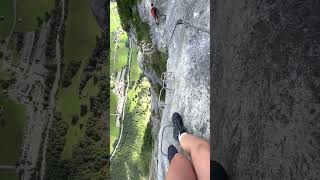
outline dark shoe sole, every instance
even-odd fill
[[[177,148],[176,150],[175,146],[171,145],[168,147],[168,157],[169,163],[170,163],[174,156],[174,155],[178,153]]]

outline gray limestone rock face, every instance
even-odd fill
[[[211,88],[212,92],[212,136],[211,143],[215,160],[219,161],[234,180],[251,179],[319,179],[320,175],[320,67],[319,35],[320,9],[320,2],[312,1],[287,0],[283,1],[227,1],[217,0],[213,9],[213,30],[215,55],[213,59]]]
[[[109,28],[109,25],[107,25],[107,18],[106,5],[106,1],[98,0],[90,0],[90,4],[92,11],[92,12],[96,19],[99,25],[102,30],[107,32],[107,28]]]
[[[183,0],[173,1],[158,0],[153,2],[159,13],[160,20],[160,24],[156,25],[150,11],[150,6],[149,1],[142,1],[138,6],[139,13],[142,20],[150,25],[150,35],[155,46],[159,49],[168,52],[167,67],[168,77],[166,83],[167,90],[165,100],[160,111],[161,117],[161,121],[154,152],[158,161],[153,161],[155,168],[152,169],[156,171],[153,178],[161,180],[165,178],[169,162],[166,155],[167,148],[170,144],[174,144],[182,152],[180,145],[173,139],[171,123],[171,117],[174,112],[178,112],[182,115],[185,125],[190,133],[204,138],[209,141],[210,135],[210,130],[209,101],[210,97],[209,92],[210,44],[210,37],[209,33],[199,29],[203,29],[209,31],[210,25],[209,19],[210,13],[210,1],[206,0],[192,1],[187,1]],[[150,73],[144,71],[148,77],[158,82],[160,77],[156,78]],[[180,19],[189,24],[183,24],[176,26],[176,22]]]

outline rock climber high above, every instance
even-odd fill
[[[156,24],[159,25],[159,21],[157,13],[157,9],[154,7],[152,2],[150,2],[151,8],[151,14],[155,20]]]

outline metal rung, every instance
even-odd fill
[[[172,72],[163,72],[161,75],[161,79],[162,81],[166,81],[172,79],[174,79],[174,75],[173,77],[174,73]]]

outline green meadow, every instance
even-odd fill
[[[113,146],[116,139],[118,138],[119,134],[119,129],[120,128],[116,127],[116,119],[114,115],[110,115],[110,154],[113,150]],[[118,98],[115,94],[111,92],[110,95],[110,101],[111,99],[110,108],[110,114],[112,114],[116,113],[116,110],[118,102]]]
[[[139,66],[137,58],[138,52],[136,48],[133,48],[132,52],[131,67],[130,76],[130,80],[136,82],[134,81],[138,81],[139,78],[141,73],[142,73],[142,72]]]
[[[66,24],[65,47],[65,56],[63,60],[66,65],[71,61],[81,61],[81,66],[72,80],[72,84],[66,88],[61,88],[58,95],[57,110],[62,113],[62,119],[70,124],[66,137],[65,146],[62,155],[62,159],[70,159],[74,148],[78,143],[84,133],[85,129],[80,127],[80,126],[84,127],[92,113],[88,112],[84,117],[80,117],[80,104],[83,104],[89,106],[89,97],[97,95],[98,91],[98,84],[94,85],[92,77],[87,83],[83,91],[86,96],[80,97],[79,94],[79,87],[85,66],[96,44],[96,38],[99,34],[100,30],[98,25],[91,11],[89,1],[85,0],[70,0],[69,5],[69,12]],[[74,115],[79,115],[79,122],[75,125],[71,125],[71,120]]]
[[[65,59],[67,62],[71,60],[75,60],[80,61],[84,58],[89,57],[91,53],[95,46],[96,41],[96,37],[100,31],[99,27],[91,11],[89,1],[87,0],[69,0],[69,12],[66,25],[67,26],[66,30],[65,41]]]
[[[23,131],[26,120],[26,109],[24,105],[18,104],[12,101],[5,97],[0,96],[0,108],[3,108],[3,112],[0,116],[0,155],[1,153],[0,160],[0,165],[15,165],[20,155],[20,148],[22,143],[23,137]]]
[[[4,18],[4,20],[0,20],[0,41],[5,39],[8,35],[12,25],[13,21],[13,5],[12,0],[1,0],[0,3],[0,17],[3,16]]]
[[[112,72],[114,68],[114,64],[113,60],[115,56],[115,72],[121,71],[127,64],[128,55],[129,49],[130,48],[125,45],[129,45],[128,42],[128,38],[127,34],[123,31],[120,21],[120,18],[117,9],[117,3],[113,2],[111,2],[110,9],[110,23],[111,21],[110,30],[110,68],[111,72]],[[118,30],[122,32],[119,36],[119,43],[116,45],[119,47],[115,47],[116,43],[113,42],[114,37],[114,33]]]
[[[15,170],[0,170],[0,179],[3,180],[17,180],[19,179],[17,174]]]
[[[38,24],[37,20],[38,16],[39,18],[44,19],[45,15],[46,12],[50,13],[51,10],[54,6],[54,0],[16,0],[16,12],[17,14],[16,31],[21,32],[26,32],[33,31],[37,28]],[[20,18],[21,22],[18,21]]]

